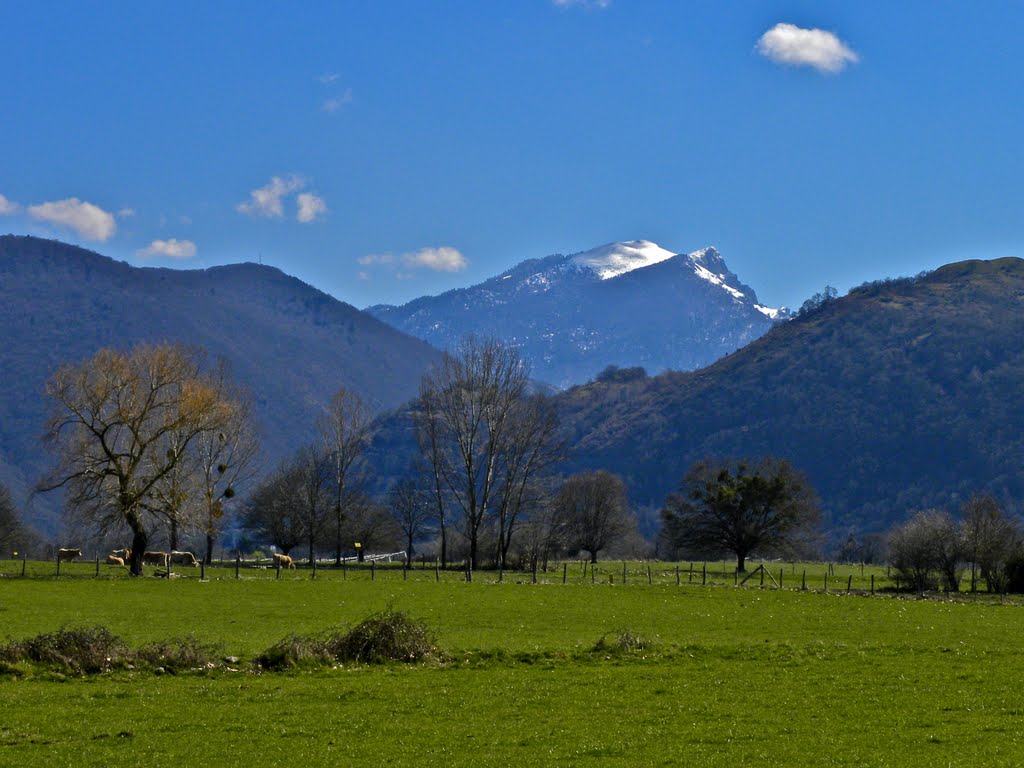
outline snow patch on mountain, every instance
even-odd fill
[[[626,273],[664,261],[678,255],[649,241],[635,240],[608,244],[573,256],[570,262],[576,265],[591,268],[603,281]]]

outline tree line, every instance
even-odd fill
[[[357,394],[340,387],[310,429],[310,440],[272,470],[261,473],[257,432],[248,395],[232,381],[225,363],[207,361],[202,351],[175,344],[141,345],[127,352],[105,349],[80,364],[60,366],[46,386],[52,408],[45,432],[58,461],[39,489],[64,489],[68,511],[100,532],[127,530],[132,536],[130,570],[141,574],[141,559],[155,530],[165,532],[173,550],[184,531],[205,537],[207,563],[227,518],[228,504],[242,489],[248,492],[233,514],[250,541],[313,558],[329,551],[337,563],[356,552],[404,549],[409,557],[427,547],[443,566],[465,560],[471,569],[544,566],[553,557],[585,557],[596,563],[600,553],[619,552],[640,540],[624,480],[605,470],[559,474],[569,449],[551,399],[530,391],[529,368],[513,348],[495,340],[468,337],[424,375],[406,418],[418,449],[405,468],[372,494],[367,449],[376,427],[371,410]],[[702,460],[693,465],[663,505],[657,553],[666,557],[711,558],[732,555],[740,572],[750,556],[816,557],[823,547],[820,501],[808,480],[784,458]],[[997,591],[1012,583],[1022,547],[1019,527],[990,497],[978,497],[965,506],[962,523],[937,510],[920,513],[886,537],[887,555],[906,585],[922,590],[944,582],[951,590],[964,563],[974,564],[975,576]],[[0,486],[0,544],[5,550],[28,538],[5,489]],[[883,550],[876,538],[871,558]],[[869,559],[866,537],[860,559]]]

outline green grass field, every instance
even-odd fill
[[[860,569],[835,567],[838,592],[761,589],[732,587],[732,570],[712,567],[714,586],[689,584],[687,563],[676,586],[675,566],[653,565],[650,585],[645,564],[629,563],[626,585],[621,584],[621,563],[601,564],[592,585],[578,563],[549,571],[533,586],[531,574],[479,574],[471,585],[456,574],[386,569],[345,573],[295,571],[276,579],[273,571],[210,570],[210,581],[93,577],[94,565],[77,564],[60,580],[46,575],[52,563],[29,564],[37,578],[0,577],[0,634],[19,639],[61,627],[102,624],[134,645],[192,633],[244,659],[231,671],[165,675],[125,671],[69,680],[48,673],[0,677],[0,766],[208,763],[221,765],[315,763],[346,765],[796,765],[984,766],[1024,764],[1024,619],[1020,601],[968,597],[954,600],[844,594],[848,578]],[[289,633],[316,633],[330,626],[351,624],[390,606],[427,623],[450,658],[445,664],[370,666],[255,675],[245,661]],[[654,642],[651,648],[631,653],[593,653],[596,641],[628,629]],[[797,587],[804,565],[784,566]],[[813,579],[821,582],[826,566],[814,566]],[[0,563],[0,573],[12,573],[15,563]]]

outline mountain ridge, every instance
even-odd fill
[[[466,334],[490,335],[514,345],[532,366],[534,377],[563,387],[589,380],[608,365],[641,366],[657,371],[673,368],[690,369],[706,364],[765,332],[785,312],[761,306],[753,289],[741,282],[713,246],[688,254],[675,254],[649,241],[626,241],[571,254],[528,259],[480,283],[433,296],[420,297],[400,306],[376,305],[366,308],[369,313],[441,348],[451,348]]]

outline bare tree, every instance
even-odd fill
[[[23,551],[35,544],[35,537],[22,521],[9,489],[4,484],[0,482],[0,556],[11,555],[16,552]]]
[[[314,563],[316,547],[321,541],[331,519],[330,469],[329,462],[324,452],[316,445],[308,445],[299,450],[293,460],[293,467],[297,475],[300,498],[300,514],[305,542],[308,546],[308,554],[310,565]]]
[[[908,521],[890,532],[888,545],[890,560],[905,583],[917,590],[931,589],[937,585],[936,573],[940,576],[948,591],[959,591],[960,565],[964,556],[964,536],[952,516],[946,511],[933,509],[918,512]]]
[[[68,506],[103,529],[126,523],[133,533],[130,571],[137,575],[142,573],[142,557],[149,539],[154,489],[186,459],[189,450],[201,434],[221,430],[234,409],[219,380],[203,371],[203,353],[177,344],[140,345],[127,353],[105,348],[81,364],[61,366],[47,383],[46,392],[53,404],[46,432],[48,442],[59,457],[59,464],[40,485],[41,491],[66,488]]]
[[[345,522],[345,535],[353,544],[357,542],[361,544],[361,549],[365,553],[375,549],[391,549],[399,545],[403,535],[401,529],[387,508],[370,500],[365,495],[353,500],[349,514]]]
[[[1003,592],[1007,586],[1006,565],[1020,546],[1021,532],[1018,522],[1007,515],[997,500],[992,496],[976,495],[965,504],[962,511],[962,522],[965,556],[972,564],[972,588],[976,581],[976,569],[980,571],[981,578],[985,580],[987,592]]]
[[[249,496],[242,515],[242,525],[258,539],[271,544],[288,554],[304,540],[304,529],[303,483],[301,473],[295,465],[294,459],[283,463],[260,483]]]
[[[341,388],[333,396],[325,411],[318,420],[318,430],[331,470],[331,481],[334,498],[333,511],[334,519],[336,564],[340,565],[343,545],[342,538],[344,516],[348,508],[361,493],[361,475],[363,454],[370,436],[371,412],[357,393]]]
[[[539,507],[548,490],[545,475],[565,456],[565,444],[558,436],[558,419],[553,405],[543,395],[535,395],[513,404],[507,444],[501,456],[500,465],[502,479],[497,514],[498,530],[496,560],[501,568],[507,559],[514,531],[523,509]]]
[[[564,482],[555,499],[556,514],[561,518],[566,529],[569,548],[588,551],[592,563],[596,564],[599,552],[606,549],[629,530],[629,507],[624,483],[619,477],[603,470],[574,475]]]
[[[816,495],[806,479],[785,460],[767,457],[751,462],[743,460],[717,462],[700,461],[685,475],[682,492],[670,495],[662,512],[663,521],[679,547],[707,554],[732,553],[737,557],[737,570],[743,573],[747,556],[757,547],[769,553],[795,548],[814,535],[820,516]]]
[[[529,380],[527,367],[514,349],[493,339],[481,341],[470,336],[461,343],[455,354],[446,354],[438,365],[422,379],[420,389],[421,413],[418,423],[421,434],[420,444],[429,446],[428,458],[434,471],[436,499],[439,509],[450,496],[459,514],[469,546],[470,568],[478,568],[480,532],[491,506],[498,501],[502,479],[502,463],[514,438],[514,411],[524,395]]]
[[[430,494],[413,479],[406,477],[394,483],[388,493],[387,504],[395,521],[401,529],[405,538],[407,562],[411,564],[414,553],[415,541],[423,535],[434,518]]]
[[[246,393],[236,392],[233,400],[235,407],[221,429],[202,433],[199,437],[196,453],[197,472],[201,488],[202,512],[200,521],[206,540],[205,563],[211,564],[214,543],[220,531],[225,512],[225,503],[237,495],[238,490],[254,480],[259,468],[260,441],[253,427],[251,402]]]

